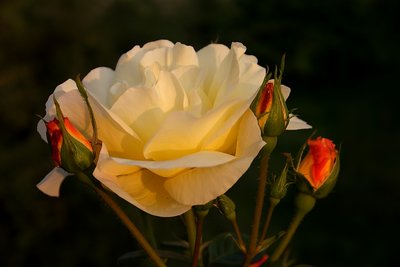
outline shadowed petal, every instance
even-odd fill
[[[47,174],[45,178],[39,183],[37,184],[37,188],[41,190],[44,193],[50,196],[57,197],[59,197],[60,189],[61,185],[63,181],[67,176],[72,175],[61,168],[57,167],[55,167],[51,172]]]

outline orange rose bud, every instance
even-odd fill
[[[280,80],[275,78],[275,80],[271,79],[266,82],[262,87],[255,106],[254,107],[255,116],[257,117],[259,125],[262,131],[263,136],[267,136],[274,137],[279,136],[286,128],[289,121],[288,116],[288,112],[285,100],[282,94]]]
[[[62,123],[56,118],[51,121],[45,123],[47,130],[47,138],[50,145],[52,158],[56,165],[72,173],[76,173],[87,169],[93,162],[94,158],[93,149],[90,143],[72,124],[68,118],[64,117]]]
[[[308,183],[312,189],[312,193],[315,197],[320,198],[324,197],[330,193],[336,182],[339,171],[339,152],[335,149],[335,145],[330,139],[319,137],[314,140],[309,139],[307,143],[309,148],[308,154],[303,159],[298,166],[297,171]]]

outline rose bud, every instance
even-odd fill
[[[287,108],[285,99],[282,93],[282,87],[279,79],[269,79],[263,86],[259,95],[255,108],[255,114],[258,119],[258,122],[264,136],[279,136],[286,128],[289,122],[289,113]]]
[[[47,138],[50,145],[52,158],[56,165],[71,173],[75,173],[80,172],[88,168],[93,163],[94,155],[92,147],[90,143],[72,124],[68,118],[64,117],[62,121],[61,121],[56,118],[51,121],[45,123],[47,130]]]
[[[297,172],[302,179],[300,179],[300,190],[306,193],[310,193],[317,198],[322,198],[328,195],[331,191],[336,183],[340,167],[339,156],[339,152],[335,149],[335,145],[330,139],[319,137],[314,140],[308,140],[307,142],[309,149],[307,154],[298,165]]]

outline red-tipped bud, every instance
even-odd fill
[[[261,91],[257,100],[254,111],[263,134],[263,136],[272,136],[272,137],[280,135],[286,128],[289,121],[289,112],[288,112],[285,100],[282,94],[280,81],[271,79],[266,82]]]
[[[314,140],[309,139],[307,143],[309,148],[307,155],[301,161],[297,169],[298,174],[307,181],[308,185],[312,189],[312,193],[315,197],[320,198],[324,197],[330,193],[336,182],[340,168],[339,159],[339,152],[335,149],[335,145],[330,139],[319,137]]]
[[[51,121],[45,123],[47,130],[47,138],[50,145],[52,157],[53,160],[57,166],[61,167],[67,171],[72,173],[76,173],[85,170],[93,163],[94,157],[93,149],[90,143],[72,124],[68,118],[64,117],[62,123],[56,118]]]

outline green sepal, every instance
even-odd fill
[[[285,197],[288,189],[289,185],[293,183],[294,182],[289,181],[289,183],[287,177],[289,168],[291,165],[291,159],[290,155],[287,155],[286,163],[279,177],[274,177],[270,183],[271,184],[270,197],[275,199],[279,199],[279,200]]]
[[[93,110],[90,104],[86,90],[84,87],[79,74],[75,77],[75,82],[77,86],[79,92],[81,96],[84,100],[88,109],[92,126],[93,134],[93,136],[91,142],[93,148],[97,156],[97,150],[101,150],[97,148],[99,145],[101,149],[101,144],[98,139],[97,126]]]

